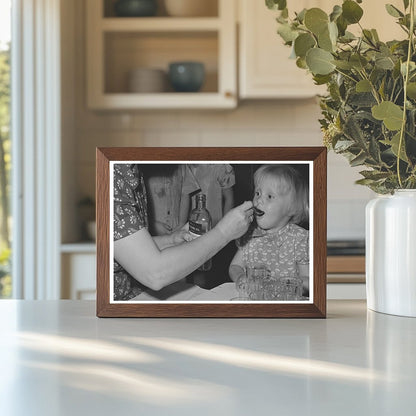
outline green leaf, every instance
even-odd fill
[[[342,9],[343,11],[342,15],[349,24],[353,24],[359,22],[363,14],[363,9],[354,1],[350,0],[346,0],[342,5]]]
[[[364,135],[363,129],[361,127],[362,122],[361,118],[357,115],[351,115],[346,121],[344,127],[344,133],[346,137],[353,141],[358,145],[359,149],[362,149],[366,147],[366,139]]]
[[[294,49],[297,57],[305,57],[309,49],[313,48],[316,44],[316,42],[313,36],[309,33],[301,33],[295,40],[294,45]]]
[[[339,38],[339,42],[348,43],[356,39],[356,36],[352,33],[348,31],[345,31],[344,35]],[[337,24],[337,28],[339,31],[339,27]]]
[[[292,27],[288,24],[280,24],[277,31],[278,33],[286,43],[290,44],[291,42],[295,40],[298,35],[298,32],[292,29]]]
[[[386,70],[393,70],[394,68],[395,63],[392,58],[393,57],[377,56],[375,60],[375,64],[378,68]]]
[[[408,111],[407,116],[407,122],[406,124],[407,130],[411,138],[415,141],[416,141],[416,108]],[[414,146],[414,144],[411,145]]]
[[[383,78],[379,88],[378,91],[378,92],[380,96],[383,100],[386,100],[385,88],[386,82],[385,78]]]
[[[390,101],[384,101],[379,104],[372,107],[372,114],[374,118],[378,120],[382,120],[387,129],[394,131],[401,129],[402,122],[403,112],[400,106],[397,105]]]
[[[410,14],[406,14],[405,16],[398,19],[399,24],[403,26],[404,26],[409,29],[410,27]]]
[[[363,152],[356,156],[356,157],[351,159],[350,161],[350,165],[351,167],[355,167],[361,165],[366,161],[367,157],[365,153]]]
[[[364,178],[368,179],[377,180],[384,179],[390,176],[392,174],[389,172],[382,172],[375,170],[366,170],[368,171],[363,171],[359,172]]]
[[[303,23],[304,21],[305,15],[307,10],[305,7],[301,12],[297,13],[296,14],[296,18],[299,22]]]
[[[376,29],[371,29],[371,31],[373,38],[376,42],[379,42],[380,40]]]
[[[394,135],[390,143],[391,149],[394,155],[397,157],[399,153],[400,133],[399,131],[396,135]],[[405,145],[405,140],[402,140],[402,145],[400,149],[400,154],[399,158],[405,162],[409,162],[406,152]]]
[[[371,136],[369,146],[369,152],[375,164],[379,166],[381,161],[381,157],[379,145],[377,140],[374,136]]]
[[[374,41],[372,33],[370,30],[365,29],[364,28],[362,32],[363,34],[364,40],[368,43],[372,45],[375,43],[375,39]]]
[[[276,18],[277,23],[282,24],[288,24],[288,19],[283,16],[282,15],[282,14]]]
[[[325,50],[329,52],[333,52],[334,50],[334,45],[331,39],[329,31],[329,30],[328,26],[327,29],[319,34],[318,37],[318,44],[320,48]]]
[[[394,6],[390,4],[386,4],[385,7],[388,13],[392,16],[397,18],[402,17],[405,15],[398,9]]]
[[[308,69],[305,58],[303,57],[299,57],[296,59],[296,63],[297,67],[301,68],[302,69]]]
[[[331,41],[335,48],[337,42],[338,34],[338,28],[336,24],[337,23],[331,22],[328,25],[329,34]]]
[[[335,22],[342,14],[342,7],[338,5],[334,5],[332,13],[329,16],[331,22]]]
[[[399,60],[398,60],[395,65],[392,74],[394,79],[397,80],[400,76],[401,78],[401,65]]]
[[[336,22],[340,36],[344,36],[345,33],[348,25],[348,23],[342,14],[341,17],[340,15],[336,21]]]
[[[360,93],[361,92],[371,92],[371,84],[368,80],[364,79],[363,79],[356,84],[356,91]]]
[[[343,152],[347,150],[352,146],[354,145],[354,142],[349,140],[338,140],[334,146],[334,151],[337,152]]]
[[[371,107],[377,104],[375,99],[372,93],[366,92],[362,93],[351,93],[348,98],[348,103],[349,105],[363,108],[364,107],[366,108]]]
[[[403,2],[405,10],[409,7],[409,0],[403,0]]]
[[[304,23],[309,30],[316,35],[318,35],[326,30],[327,30],[328,16],[322,9],[318,8],[312,8],[307,10],[305,14]]]
[[[355,55],[352,55],[349,61],[353,67],[359,70],[363,69],[368,63],[366,59],[362,56],[358,54],[353,54]]]
[[[308,51],[306,55],[306,62],[310,71],[315,75],[316,74],[325,75],[331,73],[335,69],[335,65],[332,63],[333,59],[333,55],[329,52],[319,48],[313,48]]]
[[[323,75],[315,74],[313,77],[313,79],[316,85],[321,85],[329,83],[331,80],[331,76],[327,74],[328,75]]]
[[[342,70],[349,70],[353,67],[352,66],[348,61],[338,60],[333,60],[332,63],[338,68]]]
[[[282,10],[286,8],[287,4],[286,0],[265,0],[265,3],[268,8],[272,10]]]
[[[416,82],[411,82],[407,84],[407,96],[408,98],[416,100]]]
[[[400,71],[403,77],[405,77],[406,73],[406,62],[402,62],[400,67]],[[411,73],[416,69],[416,65],[415,63],[411,61],[409,64],[409,73]]]

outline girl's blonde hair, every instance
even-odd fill
[[[291,194],[293,213],[290,222],[293,223],[298,224],[309,220],[309,188],[308,183],[297,169],[290,165],[282,164],[273,164],[269,165],[263,165],[254,172],[254,185],[257,186],[263,179],[268,178],[273,179],[276,183],[278,193],[284,195]]]

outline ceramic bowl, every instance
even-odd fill
[[[204,82],[205,78],[205,68],[203,63],[199,62],[184,61],[182,62],[174,62],[169,64],[169,79],[173,89],[178,92],[196,92],[200,90]]]
[[[157,11],[157,4],[156,0],[118,0],[114,5],[114,9],[116,16],[123,17],[139,17],[154,16]]]
[[[217,7],[217,0],[164,0],[166,11],[169,16],[178,17],[186,17],[209,16],[218,16]]]
[[[167,75],[165,71],[160,69],[146,68],[137,68],[129,71],[128,82],[128,91],[132,93],[159,93],[167,91]]]

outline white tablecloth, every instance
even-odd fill
[[[228,301],[238,295],[233,282],[225,283],[210,290],[203,289],[197,286],[181,281],[156,292],[151,291],[142,293],[130,301],[153,301],[157,300],[180,301]]]

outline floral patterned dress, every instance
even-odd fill
[[[137,164],[114,164],[114,191],[113,198],[114,204],[113,227],[113,237],[115,241],[128,236],[148,226],[147,213],[147,204],[146,191],[142,173]],[[128,300],[136,296],[142,292],[144,287],[137,281],[114,260],[114,300]]]
[[[260,264],[264,265],[270,270],[272,278],[276,279],[280,277],[295,276],[297,273],[297,265],[301,264],[305,265],[309,264],[309,232],[296,224],[289,223],[275,233],[269,233],[257,228],[248,235],[244,236],[239,240],[238,245],[243,255],[243,260],[246,267],[252,267]]]

